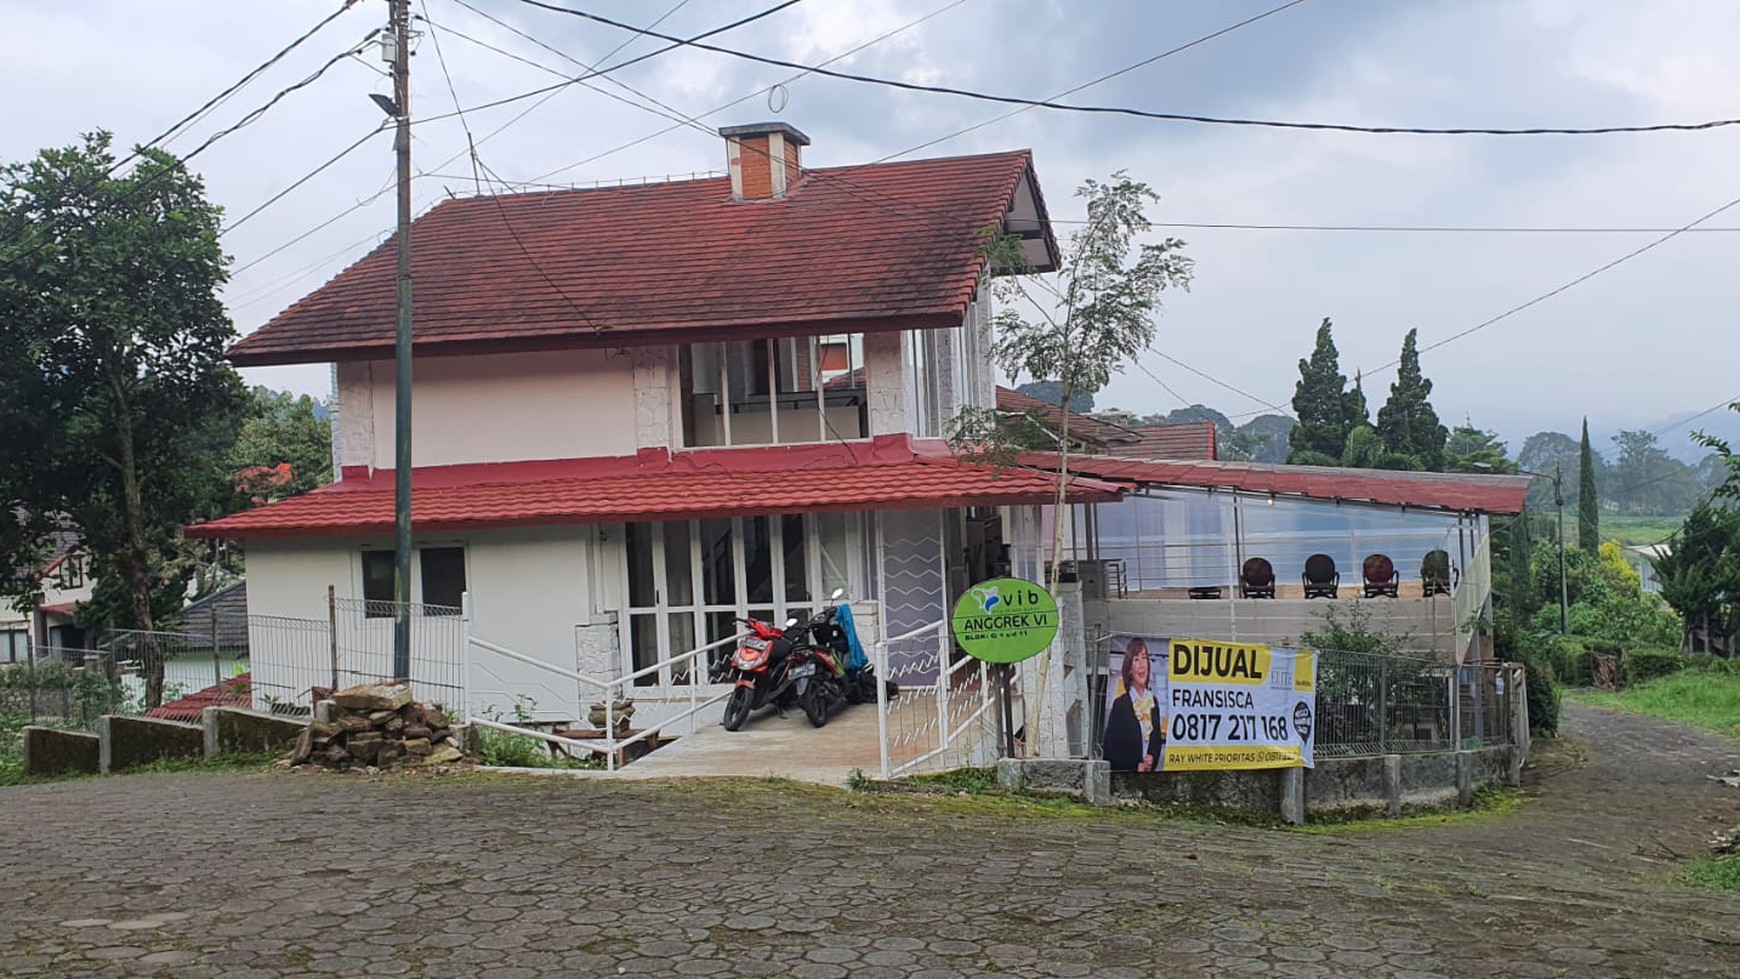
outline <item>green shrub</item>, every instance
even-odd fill
[[[1556,677],[1566,685],[1574,687],[1590,686],[1594,677],[1591,651],[1586,643],[1576,637],[1561,636],[1555,638],[1554,647],[1555,653],[1554,660]]]
[[[1625,653],[1621,663],[1621,672],[1624,685],[1628,687],[1643,683],[1653,679],[1682,671],[1687,667],[1686,657],[1677,650],[1657,647],[1640,647]]]
[[[1531,663],[1525,665],[1526,695],[1531,732],[1546,735],[1556,734],[1559,726],[1561,707],[1561,693],[1550,669],[1542,665]]]

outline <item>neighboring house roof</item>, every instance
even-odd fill
[[[1071,455],[1068,469],[1100,479],[1158,486],[1235,490],[1252,493],[1297,496],[1312,499],[1495,514],[1521,513],[1530,480],[1529,476],[1453,474],[1304,466],[1225,461],[1162,461]],[[1031,453],[1021,456],[1022,465],[1056,468],[1056,454]]]
[[[52,604],[42,604],[38,606],[38,611],[44,614],[71,619],[76,616],[77,603],[56,603]]]
[[[243,673],[222,682],[187,695],[147,711],[145,716],[158,719],[181,721],[199,721],[204,707],[215,706],[249,707],[251,703],[251,673]]]
[[[784,200],[733,201],[727,177],[622,187],[484,196],[444,201],[414,223],[412,233],[415,350],[424,355],[681,341],[958,326],[977,290],[985,262],[983,229],[1002,226],[1019,196],[1022,213],[1034,212],[1053,264],[1056,251],[1028,151],[808,170]],[[391,357],[394,345],[395,244],[391,239],[231,348],[230,359],[239,366]]]
[[[645,450],[637,456],[436,467],[414,471],[412,524],[423,533],[522,526],[610,523],[873,509],[924,509],[1051,502],[1057,488],[1054,474],[1024,468],[1000,469],[960,461],[939,441],[916,442],[905,436],[883,436],[867,442],[683,451]],[[371,475],[347,472],[341,481],[303,495],[185,529],[190,538],[307,537],[391,533],[394,513],[393,472],[379,469]],[[1113,502],[1121,496],[1122,486],[1085,477],[1071,477],[1068,493],[1071,502]]]
[[[248,609],[246,581],[238,581],[186,605],[176,616],[181,632],[203,639],[211,639],[215,628],[217,646],[224,649],[245,649],[248,644]]]
[[[1150,424],[1139,425],[1131,429],[1138,438],[1132,442],[1117,442],[1107,446],[1107,454],[1132,458],[1174,460],[1213,460],[1217,458],[1217,429],[1214,421],[1205,419],[1200,421]]]
[[[1072,411],[1000,385],[996,391],[998,409],[1005,412],[1030,414],[1053,433],[1061,432],[1064,415],[1068,415],[1069,437],[1072,444],[1083,445],[1096,452],[1123,457],[1159,459],[1214,459],[1216,455],[1216,430],[1212,421],[1149,424],[1131,427]]]

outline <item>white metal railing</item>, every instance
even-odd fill
[[[579,748],[604,755],[607,769],[615,771],[624,749],[652,737],[668,726],[691,719],[700,712],[729,696],[729,690],[703,698],[700,688],[705,671],[706,653],[738,641],[735,635],[674,655],[620,677],[603,679],[550,663],[483,639],[467,635],[466,674],[472,665],[471,650],[478,649],[570,680],[601,694],[606,720],[601,738],[584,740],[572,739],[530,728],[472,716],[470,704],[466,704],[467,720],[483,727],[531,737],[572,748]],[[626,700],[623,690],[633,688],[635,680],[686,661],[688,665],[689,707],[680,713],[660,719],[659,726],[645,728],[631,737],[617,737],[616,713],[618,698]]]
[[[871,656],[876,671],[880,770],[884,779],[934,767],[943,759],[943,768],[970,762],[993,742],[974,729],[995,713],[996,702],[993,674],[984,662],[970,657],[949,663],[953,642],[945,620],[874,642]],[[886,682],[935,671],[935,682],[915,684],[900,682],[898,706],[889,704]],[[899,669],[891,666],[891,647],[924,642]]]

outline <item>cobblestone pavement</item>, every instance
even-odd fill
[[[313,976],[338,974],[515,977],[616,974],[829,977],[1294,975],[1299,976],[1740,976],[1740,896],[1686,890],[1673,883],[1678,854],[1690,854],[1720,821],[1740,818],[1736,795],[1703,776],[1737,761],[1731,743],[1656,721],[1572,706],[1567,725],[1587,760],[1536,771],[1527,804],[1513,811],[1431,825],[1307,833],[1197,824],[1129,812],[1084,816],[984,800],[865,796],[772,782],[645,783],[488,777],[367,779],[325,775],[145,775],[0,790],[0,974],[15,975]]]

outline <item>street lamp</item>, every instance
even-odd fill
[[[1521,474],[1552,480],[1554,494],[1554,502],[1557,512],[1557,526],[1556,545],[1559,565],[1560,589],[1560,607],[1561,635],[1568,634],[1568,595],[1564,533],[1564,499],[1562,489],[1562,464],[1555,463],[1554,472],[1550,475],[1517,467],[1516,471]],[[1494,468],[1490,463],[1477,462],[1472,464],[1475,468],[1488,469]]]

